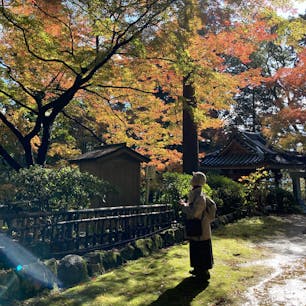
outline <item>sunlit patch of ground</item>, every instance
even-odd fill
[[[299,306],[306,306],[306,220],[306,216],[298,215],[300,216],[292,216],[284,218],[287,224],[284,231],[271,239],[259,244],[270,252],[270,258],[252,262],[249,266],[263,265],[272,270],[257,284],[249,289],[245,295],[246,299],[244,305],[256,306],[261,305]]]

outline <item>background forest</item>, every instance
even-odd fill
[[[0,50],[0,155],[2,170],[19,169],[36,164],[41,165],[60,166],[66,164],[69,158],[104,144],[123,142],[140,153],[150,157],[154,166],[159,170],[181,170],[189,174],[198,158],[197,151],[198,142],[203,154],[215,149],[217,141],[227,136],[225,132],[233,126],[264,133],[271,143],[284,149],[304,152],[306,112],[305,105],[306,56],[305,15],[298,15],[294,12],[290,1],[252,1],[252,6],[246,1],[146,0],[113,1],[53,0],[0,0],[1,41]],[[292,17],[283,17],[283,12]]]

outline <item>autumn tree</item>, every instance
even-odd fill
[[[254,10],[239,1],[220,2],[216,1],[200,1],[186,0],[180,2],[177,17],[168,23],[163,25],[158,38],[161,46],[155,54],[155,58],[162,70],[168,71],[161,82],[166,90],[181,103],[183,115],[182,123],[183,127],[183,172],[190,173],[198,169],[198,136],[202,130],[208,127],[220,127],[222,123],[216,111],[228,109],[233,102],[233,98],[238,91],[246,85],[253,86],[259,85],[263,78],[260,67],[252,67],[238,71],[232,71],[232,67],[228,62],[229,57],[246,66],[251,62],[250,56],[259,48],[261,42],[272,40],[276,35],[270,31],[271,26],[269,14],[263,10]]]
[[[295,55],[294,60],[291,65],[282,66],[275,73],[269,85],[274,88],[275,95],[274,100],[276,111],[263,119],[264,133],[273,140],[273,142],[283,148],[293,150],[297,150],[297,145],[304,145],[306,140],[305,134],[306,128],[305,124],[306,120],[305,100],[306,94],[306,47],[305,43],[306,31],[306,20],[301,15],[300,18],[294,18],[286,20],[279,24],[278,30],[280,39],[277,43],[282,44],[286,41],[286,45],[291,47]]]
[[[303,135],[305,132],[305,113],[303,106],[305,95],[305,46],[303,42],[305,35],[305,20],[300,17],[288,19],[274,16],[279,20],[275,24],[274,31],[278,34],[274,40],[261,45],[259,50],[253,55],[251,65],[261,67],[262,73],[267,78],[258,86],[248,86],[242,89],[235,99],[237,103],[228,115],[230,122],[253,131],[259,131],[264,132],[270,141],[286,149],[296,149],[297,143],[304,143],[305,139]]]
[[[131,59],[138,49],[138,38],[145,33],[153,33],[157,25],[166,18],[166,11],[175,0],[127,1],[88,1],[78,0],[62,1],[58,0],[54,1],[36,0],[37,1],[2,0],[0,10],[1,35],[0,84],[0,120],[1,124],[0,153],[3,159],[15,170],[37,163],[41,165],[45,164],[51,140],[59,115],[66,111],[73,104],[79,104],[80,109],[85,99],[98,104],[110,104],[114,94],[113,89],[134,90],[126,87],[117,78],[116,71],[121,70],[120,76],[122,75],[127,59]],[[19,148],[17,155],[9,149],[12,144]],[[22,150],[23,160],[19,157]]]
[[[170,152],[169,148],[182,142],[184,147],[183,154],[184,172],[196,170],[198,160],[197,139],[200,130],[209,127],[217,127],[222,124],[215,110],[229,108],[238,89],[248,84],[256,87],[262,80],[261,69],[249,69],[235,74],[227,63],[228,56],[234,58],[244,64],[249,63],[251,54],[258,48],[259,42],[271,39],[275,34],[268,32],[271,25],[269,14],[260,13],[245,15],[251,9],[242,1],[230,1],[226,2],[185,0],[177,1],[85,1],[81,0],[59,1],[1,1],[1,22],[2,27],[1,50],[0,117],[1,121],[0,150],[3,159],[15,169],[36,163],[43,164],[49,159],[76,154],[76,148],[86,150],[101,142],[124,142],[136,148],[141,153],[149,155],[165,167],[174,161],[179,161],[181,156],[176,150]],[[171,99],[166,100],[158,95],[161,88]],[[183,125],[183,143],[181,135],[182,121]]]
[[[261,43],[259,48],[251,57],[251,62],[246,65],[236,60],[229,59],[229,65],[231,70],[240,72],[252,68],[260,68],[263,76],[262,82],[257,86],[248,85],[240,90],[234,99],[236,103],[235,103],[230,111],[224,113],[223,115],[228,125],[233,125],[240,128],[255,132],[261,131],[262,127],[262,118],[272,112],[275,108],[274,100],[275,98],[275,86],[272,86],[271,78],[278,69],[291,65],[294,61],[296,57],[294,50],[290,47],[277,45],[272,41]]]

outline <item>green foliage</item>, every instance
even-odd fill
[[[168,203],[175,204],[182,198],[186,199],[191,188],[190,183],[192,176],[188,174],[165,172],[162,176],[160,184],[160,189],[159,193],[155,197],[155,201],[161,203]],[[211,195],[211,189],[207,184],[203,186],[203,190],[207,195]]]
[[[14,186],[14,193],[11,199],[13,201],[28,201],[34,204],[36,209],[44,210],[77,209],[88,207],[92,198],[97,196],[103,200],[108,193],[111,192],[111,188],[109,184],[88,173],[80,172],[78,168],[64,167],[60,169],[56,169],[44,168],[40,166],[32,166],[32,167],[19,170],[12,175],[9,182]]]
[[[300,212],[300,208],[298,204],[294,198],[293,194],[290,192],[281,188],[271,189],[267,197],[268,202],[276,211],[284,213],[293,213]]]
[[[215,174],[207,174],[207,181],[209,185],[212,189],[212,198],[216,203],[218,211],[218,215],[222,215],[230,213],[237,209],[241,209],[245,202],[245,190],[244,186],[238,183],[227,177]]]
[[[242,182],[246,189],[246,205],[249,212],[264,211],[267,204],[267,198],[271,183],[270,184],[269,177],[269,172],[263,168],[257,168],[255,172],[251,173],[247,176],[244,176],[239,179],[240,182]]]
[[[174,173],[167,172],[162,175],[161,186],[161,190],[160,202],[169,203],[177,203],[181,197],[182,198],[187,197],[190,189],[190,181],[192,176],[187,174],[175,173]]]
[[[179,200],[183,198],[186,200],[191,189],[190,180],[191,182],[192,175],[172,172],[166,172],[162,174],[159,180],[155,186],[156,190],[152,192],[152,203],[165,203],[172,204],[176,215],[177,220],[180,220],[182,218],[182,214],[180,205],[178,205]],[[203,191],[208,195],[211,196],[211,189],[206,183],[203,187]]]
[[[3,162],[4,163],[0,163],[0,204],[1,204],[12,201],[15,198],[16,190],[15,186],[11,183],[10,179],[15,172],[15,171]]]

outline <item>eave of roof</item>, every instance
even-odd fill
[[[105,145],[100,148],[96,150],[85,153],[70,160],[68,160],[72,163],[76,163],[87,160],[93,160],[107,157],[114,154],[126,153],[132,157],[133,158],[142,162],[148,162],[151,160],[150,159],[143,155],[142,155],[128,147],[127,147],[125,143],[120,143],[122,144]]]
[[[255,165],[263,162],[264,160],[263,156],[259,156],[254,154],[243,155],[237,154],[229,154],[231,155],[223,156],[212,155],[214,156],[208,156],[203,159],[201,163],[201,166],[210,166],[208,167],[216,166],[220,167],[221,166],[232,166],[247,165],[251,165],[249,164]]]
[[[225,146],[219,150],[206,155],[200,162],[201,167],[206,168],[225,168],[254,167],[265,165],[274,168],[298,168],[302,169],[306,167],[305,161],[305,157],[275,149],[268,145],[266,141],[259,133],[245,132],[237,132],[239,133],[234,133]],[[243,152],[236,153],[230,151],[230,145],[233,141],[237,141],[243,148],[247,149],[248,153],[241,153]]]

